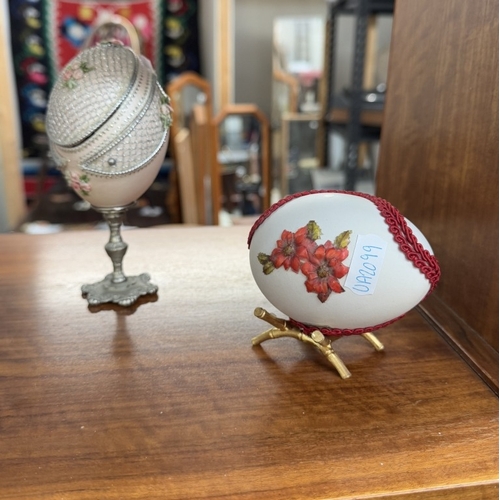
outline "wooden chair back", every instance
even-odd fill
[[[183,223],[188,224],[198,224],[198,201],[196,189],[196,180],[191,138],[191,134],[188,128],[182,128],[174,138],[174,146],[176,157],[176,163],[178,179],[181,210]]]

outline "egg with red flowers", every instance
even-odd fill
[[[361,334],[379,329],[397,320],[423,300],[437,285],[440,275],[438,262],[429,243],[421,231],[385,199],[358,192],[325,190],[303,192],[288,196],[271,206],[253,225],[248,238],[250,266],[255,282],[271,304],[288,317],[291,324],[306,333],[319,329],[324,335],[340,335]]]

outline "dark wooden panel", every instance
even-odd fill
[[[123,235],[129,247],[124,264],[127,273],[149,272],[159,288],[158,297],[135,308],[89,307],[80,294],[80,284],[99,280],[112,266],[102,247],[108,238],[105,231],[84,231],[43,236],[0,235],[0,499],[72,500],[271,499],[297,500],[346,498],[420,500],[452,499],[485,500],[498,498],[498,399],[415,311],[377,334],[387,349],[376,353],[362,338],[341,338],[335,345],[353,376],[344,381],[314,349],[290,339],[271,341],[252,349],[251,338],[269,327],[252,315],[256,305],[271,309],[251,277],[246,246],[247,226],[128,230]]]
[[[420,228],[430,241],[441,264],[442,280],[436,292],[437,296],[492,347],[498,352],[498,4],[495,0],[418,0],[399,0],[396,4],[389,72],[388,91],[385,111],[377,185],[377,194],[389,200]]]
[[[498,395],[499,379],[498,352],[485,341],[482,336],[478,335],[476,331],[472,330],[462,319],[441,300],[437,294],[432,294],[423,303],[419,305],[418,309],[429,322],[470,365],[491,389]]]

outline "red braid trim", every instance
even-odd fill
[[[405,314],[385,322],[372,327],[367,327],[351,329],[345,329],[325,327],[319,327],[305,324],[297,321],[291,318],[287,321],[304,333],[308,335],[317,330],[318,330],[326,336],[341,336],[360,335],[364,333],[372,332],[385,327],[397,321],[405,316]]]

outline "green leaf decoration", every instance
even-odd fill
[[[266,264],[269,260],[269,256],[268,255],[261,252],[261,253],[258,254],[257,257],[259,261],[262,265]]]
[[[85,73],[87,73],[93,70],[94,68],[89,66],[87,62],[82,62],[80,65],[80,69]]]
[[[263,270],[264,274],[269,275],[275,269],[274,265],[270,259],[269,255],[263,253],[259,253],[257,257],[259,261],[259,263],[263,265]]]
[[[270,261],[263,266],[263,271],[265,275],[268,275],[273,272],[275,268],[272,262]]]
[[[322,234],[321,230],[317,223],[315,221],[311,220],[307,225],[308,235],[309,238],[314,241],[320,238]]]
[[[350,229],[339,234],[336,238],[334,242],[334,246],[337,248],[345,248],[349,245],[350,241],[350,235],[352,232]]]

